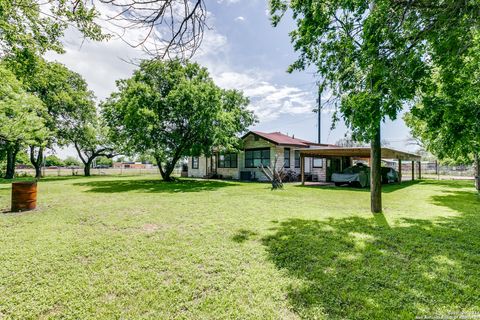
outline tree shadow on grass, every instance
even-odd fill
[[[164,193],[176,193],[191,192],[210,191],[225,187],[229,187],[237,185],[236,183],[207,180],[180,180],[173,182],[165,182],[161,180],[107,180],[76,183],[73,185],[90,187],[86,192],[105,193],[115,193],[137,191],[141,192]]]
[[[341,186],[325,185],[327,186],[309,185],[302,185],[300,184],[295,187],[312,189],[336,191],[340,190],[344,191],[359,192],[370,192],[370,188],[368,187],[363,188],[359,187],[354,187],[345,185]],[[382,193],[389,193],[397,191],[407,187],[421,183],[418,179],[413,181],[405,181],[401,183],[383,184],[382,187]]]
[[[441,187],[446,187],[458,189],[463,188],[473,188],[475,184],[474,180],[466,180],[468,179],[462,180],[437,180],[430,179],[426,180],[422,180],[421,183],[423,185],[433,185]]]
[[[38,180],[38,184],[43,183],[58,181],[78,180],[80,179],[89,178],[82,175],[78,175],[74,176],[72,175],[68,175],[70,176],[47,176],[42,178]],[[5,184],[10,184],[14,182],[27,181],[35,181],[35,177],[17,177],[19,178],[11,179],[6,179],[0,178],[0,185]],[[94,177],[98,177],[100,176],[96,176]]]
[[[249,230],[243,229],[241,229],[237,231],[237,232],[232,238],[233,241],[238,243],[242,243],[248,240],[257,235],[257,233]]]
[[[434,204],[448,207],[459,212],[458,216],[433,221],[422,219],[405,219],[405,225],[390,228],[383,217],[367,218],[356,217],[323,221],[292,219],[278,225],[275,234],[263,239],[270,259],[278,268],[286,271],[288,275],[298,280],[288,290],[288,296],[295,311],[303,318],[317,318],[323,316],[334,319],[413,319],[417,316],[440,314],[463,311],[480,311],[480,236],[480,204],[474,192],[454,191],[431,198]]]

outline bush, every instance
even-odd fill
[[[50,155],[46,157],[45,162],[45,166],[48,167],[56,166],[57,167],[61,167],[65,166],[65,163],[59,158],[55,155]]]

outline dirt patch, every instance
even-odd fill
[[[145,224],[142,226],[142,230],[148,233],[152,233],[156,231],[160,228],[158,225],[154,224]]]

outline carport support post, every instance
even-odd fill
[[[412,181],[416,180],[415,179],[415,161],[413,161],[411,162],[412,168]]]
[[[301,178],[301,182],[303,186],[305,183],[305,159],[304,155],[300,154],[300,162]]]
[[[398,174],[399,178],[398,179],[400,184],[402,181],[402,160],[400,159],[398,159]]]
[[[418,161],[418,179],[421,180],[421,161]]]

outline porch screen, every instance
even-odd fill
[[[262,163],[264,167],[265,166],[270,166],[270,148],[265,148],[261,149],[247,149],[245,152],[245,167],[248,168],[254,168],[259,167]]]

